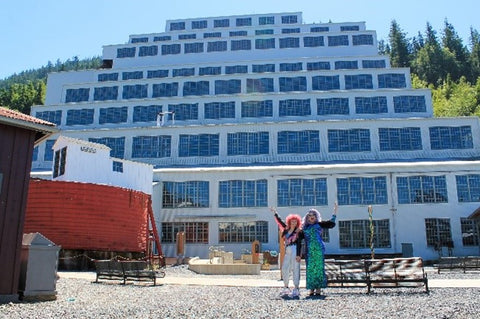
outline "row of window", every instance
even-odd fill
[[[218,222],[218,243],[250,243],[257,239],[263,243],[268,243],[268,221],[253,221],[249,222]],[[371,224],[369,220],[338,220],[339,244],[340,249],[365,249],[370,248]],[[184,232],[186,237],[186,244],[195,243],[208,244],[209,230],[209,222],[162,222],[161,227],[161,242],[166,243],[175,243],[177,232]],[[453,244],[450,219],[446,218],[425,218],[425,232],[427,245],[438,249],[442,247],[452,248]],[[386,219],[372,220],[373,232],[373,245],[377,248],[391,248],[390,220]],[[465,218],[460,218],[462,245],[466,247],[473,247],[480,245],[480,236],[477,223],[473,220]],[[321,236],[325,242],[330,242],[329,229],[324,229]]]
[[[93,88],[93,96],[90,96],[90,88],[66,89],[65,103],[78,102],[97,101],[117,100],[120,95],[122,100],[185,96],[199,96],[214,95],[256,93],[293,92],[322,91],[340,90],[375,89],[391,89],[406,88],[406,76],[402,73],[377,74],[374,84],[374,75],[368,74],[345,75],[341,78],[339,75],[325,76],[321,75],[308,77],[308,85],[306,76],[272,78],[268,77],[262,78],[248,78],[243,80],[237,79],[207,81],[209,80],[150,84],[143,84],[97,87]]]
[[[309,27],[301,27],[281,28],[279,31],[272,28],[251,30],[252,31],[244,30],[231,30],[228,32],[214,31],[199,33],[190,33],[186,34],[184,33],[180,34],[174,38],[171,35],[165,34],[154,35],[153,38],[146,36],[132,37],[130,41],[133,44],[138,43],[159,42],[178,40],[188,40],[200,38],[206,39],[213,38],[234,37],[243,36],[283,34],[309,33],[328,32],[331,30],[328,26],[324,27],[318,26],[311,26]],[[340,32],[349,31],[360,31],[360,26],[340,26]],[[201,29],[199,28],[191,28],[194,29]]]
[[[328,129],[327,134],[327,149],[329,153],[362,152],[372,152],[371,133],[369,129]],[[265,155],[270,155],[270,132],[245,132],[227,133],[226,140],[227,144],[226,151],[226,156]],[[305,131],[279,131],[276,136],[277,144],[276,150],[277,154],[317,154],[321,151],[320,142],[320,132],[316,130],[307,130]],[[421,129],[417,127],[409,127],[405,128],[378,128],[379,151],[417,151],[423,149]],[[471,126],[449,127],[429,127],[430,145],[431,150],[466,149],[473,149]],[[220,134],[200,134],[196,135],[180,134],[178,144],[178,157],[207,157],[220,156]],[[159,135],[157,136],[139,136],[133,137],[131,158],[136,159],[172,157],[172,135]],[[125,137],[117,137],[115,138],[90,138],[89,141],[104,144],[111,148],[111,156],[118,158],[125,158]],[[47,140],[44,156],[44,161],[53,161],[53,155],[52,146],[56,140]],[[38,146],[34,151],[33,161],[38,160]]]
[[[224,66],[222,71],[222,66],[216,66],[179,68],[170,70],[169,69],[147,70],[145,75],[145,71],[126,71],[121,73],[121,80],[164,78],[171,76],[171,77],[202,76],[210,75],[235,74],[259,73],[274,72],[278,70],[281,72],[294,72],[306,70],[309,71],[332,70],[330,61],[316,61],[314,62],[301,62],[281,63],[277,64],[273,63],[246,65],[238,65]],[[359,61],[355,60],[341,60],[332,62],[335,70],[354,69],[359,69]],[[360,60],[363,69],[378,68],[386,68],[386,63],[385,59],[380,59],[376,60]],[[111,73],[104,73],[98,74],[98,82],[113,81],[118,81],[120,73],[116,72]]]
[[[351,115],[350,103],[352,102],[355,114],[382,114],[389,113],[388,106],[388,100],[386,96],[376,96],[372,97],[336,98],[326,98],[316,99],[316,110],[312,110],[311,99],[295,99],[279,100],[275,105],[273,100],[253,101],[241,101],[238,117],[245,118],[258,118],[273,117],[276,110],[280,117],[293,116],[310,116],[314,114],[322,116],[335,115]],[[133,123],[157,121],[158,114],[165,111],[175,112],[175,120],[202,120],[199,107],[199,103],[169,104],[164,111],[162,105],[139,105],[133,107]],[[235,119],[237,107],[235,101],[227,102],[211,102],[203,103],[203,119],[212,120]],[[425,96],[413,96],[404,95],[393,97],[393,113],[426,113],[426,108]],[[116,123],[128,123],[128,106],[99,108],[99,124]],[[94,124],[95,109],[72,109],[66,111],[66,119],[64,124],[68,126],[79,125],[89,125]],[[62,126],[62,109],[54,111],[39,111],[35,112],[36,117]],[[171,120],[174,116],[169,114],[167,120]]]
[[[252,46],[252,40],[248,39],[208,41],[210,42],[196,42],[183,44],[183,52],[181,43],[138,46],[138,57],[144,57],[162,55],[169,55],[212,52],[237,51],[250,50],[254,49],[256,50],[298,48],[302,47],[307,48],[321,47],[325,46],[332,47],[353,45],[353,46],[366,45],[373,46],[374,40],[372,34],[361,34],[356,35],[316,36],[293,37],[279,38],[262,38],[254,40],[254,46]],[[137,46],[125,47],[117,48],[117,58],[130,58],[137,57]]]
[[[387,178],[383,176],[376,177],[354,177],[336,178],[336,185],[337,201],[339,205],[369,205],[376,204],[383,205],[388,204]],[[305,206],[323,206],[328,205],[328,191],[326,178],[309,179],[305,178],[294,178],[277,180],[277,207]],[[435,176],[420,175],[416,176],[396,176],[396,187],[398,199],[398,204],[448,203],[446,175]],[[231,180],[218,182],[218,206],[222,208],[245,207],[267,207],[268,199],[268,180]],[[210,208],[209,181],[170,182],[166,181],[163,183],[162,198],[162,208]],[[455,175],[458,202],[480,202],[480,175],[476,174]]]

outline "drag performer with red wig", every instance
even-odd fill
[[[281,232],[281,235],[284,240],[285,248],[285,254],[283,260],[281,272],[282,272],[282,277],[284,284],[284,288],[281,293],[281,296],[287,296],[295,298],[300,296],[299,288],[300,276],[300,263],[301,259],[300,252],[299,234],[301,231],[301,216],[294,214],[287,215],[286,222],[283,222],[275,209],[271,208],[271,210],[274,214],[275,220]],[[290,294],[289,283],[290,272],[293,272],[293,278],[294,288]]]

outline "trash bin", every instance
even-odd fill
[[[60,246],[57,246],[41,234],[37,233],[23,234],[21,257],[21,265],[18,291],[20,300],[33,301],[52,300],[56,300],[56,288],[58,261]]]

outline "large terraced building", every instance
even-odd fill
[[[372,205],[375,253],[380,254],[403,254],[435,259],[441,254],[469,255],[478,254],[479,234],[475,222],[468,218],[480,205],[480,130],[478,117],[434,118],[430,90],[412,89],[409,68],[391,68],[388,56],[378,54],[376,33],[363,22],[333,23],[304,23],[300,12],[167,20],[165,32],[130,36],[127,43],[104,46],[102,69],[49,74],[46,103],[32,108],[32,115],[57,124],[60,132],[35,149],[32,174],[51,170],[54,157],[52,149],[56,136],[62,135],[104,144],[111,148],[111,156],[154,165],[153,206],[164,252],[168,257],[176,254],[176,233],[186,232],[186,256],[207,257],[210,246],[223,246],[237,257],[258,238],[264,250],[279,250],[278,230],[268,207],[276,207],[283,217],[290,213],[304,214],[309,207],[317,207],[329,219],[335,201],[339,203],[338,226],[324,233],[327,252],[331,254],[370,254],[370,220],[367,206]]]

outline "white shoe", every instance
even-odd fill
[[[300,295],[299,289],[298,288],[294,288],[291,294],[290,293],[290,297],[295,298],[295,297],[299,297]]]
[[[285,289],[284,287],[280,293],[280,297],[281,296],[289,295],[290,293],[290,289],[287,287],[285,287]]]

